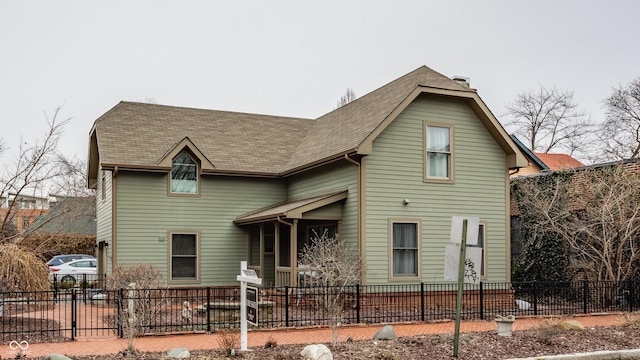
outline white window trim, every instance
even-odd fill
[[[442,183],[455,183],[455,175],[454,168],[455,170],[454,153],[455,145],[454,141],[455,135],[455,127],[453,124],[439,123],[424,121],[423,124],[423,182]],[[428,128],[430,127],[449,128],[449,143],[450,149],[448,153],[449,157],[448,168],[449,177],[434,177],[428,176]]]

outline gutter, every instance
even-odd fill
[[[352,159],[346,152],[344,155],[345,160],[357,166],[357,192],[358,196],[357,203],[357,236],[358,254],[361,265],[360,274],[360,284],[364,285],[366,277],[365,272],[366,267],[365,254],[365,245],[363,241],[364,225],[364,196],[362,176],[362,168],[361,163]]]

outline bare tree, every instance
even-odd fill
[[[636,158],[640,156],[640,77],[630,82],[626,87],[621,86],[613,90],[613,92],[604,102],[606,110],[606,121],[602,124],[598,133],[602,142],[604,153],[607,159],[611,159],[618,160],[623,159]]]
[[[61,107],[58,107],[51,118],[47,117],[48,128],[40,140],[33,145],[27,145],[21,141],[17,157],[13,165],[6,168],[0,176],[0,197],[3,201],[3,205],[0,209],[0,261],[4,270],[0,273],[1,283],[7,284],[7,290],[44,290],[49,288],[47,267],[36,253],[20,245],[27,233],[24,228],[18,232],[15,223],[17,217],[24,217],[31,218],[39,215],[43,205],[31,202],[28,207],[23,205],[36,198],[46,199],[47,188],[51,181],[64,174],[58,160],[59,156],[57,149],[58,143],[64,128],[70,119],[59,121]]]
[[[345,93],[340,99],[337,103],[336,109],[337,108],[339,108],[351,102],[356,99],[356,95],[353,89],[349,88],[348,87]]]
[[[157,315],[167,308],[169,304],[169,299],[162,275],[158,269],[148,263],[130,266],[117,266],[107,281],[107,288],[113,290],[120,290],[117,299],[119,308],[118,315],[104,320],[112,326],[116,324],[123,338],[127,338],[127,350],[129,354],[134,353],[134,339],[142,335],[145,329],[153,325]]]
[[[62,175],[52,179],[50,190],[50,194],[54,194],[59,196],[72,197],[91,197],[95,196],[95,190],[88,188],[86,184],[88,183],[86,167],[86,160],[74,157],[67,157],[59,153],[56,160]]]
[[[583,111],[579,110],[578,106],[573,99],[573,92],[559,90],[555,88],[546,88],[540,85],[539,89],[526,91],[517,95],[514,101],[506,105],[508,120],[505,125],[513,133],[527,139],[528,147],[533,151],[547,153],[553,151],[558,151],[572,155],[576,153],[584,153],[588,151],[587,147],[589,143],[587,137],[592,126],[590,119]]]
[[[535,227],[541,235],[552,232],[567,244],[571,255],[571,266],[588,276],[591,280],[606,281],[623,281],[637,279],[640,274],[640,200],[640,178],[638,170],[624,164],[615,164],[586,169],[572,174],[568,182],[556,181],[539,182],[528,179],[517,180],[519,189],[518,206],[539,214]]]
[[[329,237],[326,231],[321,235],[316,234],[311,243],[306,245],[301,253],[300,260],[301,267],[306,270],[302,273],[306,284],[310,286],[311,291],[315,292],[312,296],[319,308],[326,312],[329,318],[329,325],[331,330],[333,345],[337,343],[339,329],[343,321],[345,312],[351,305],[352,292],[360,279],[361,267],[357,252],[354,248],[348,245],[346,241],[338,236]]]

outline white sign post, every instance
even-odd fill
[[[241,331],[241,351],[247,351],[248,347],[247,334],[248,330],[247,315],[247,283],[261,285],[262,279],[257,277],[255,270],[247,268],[247,261],[241,261],[241,274],[237,276],[237,281],[239,281],[241,285],[240,293],[241,293],[240,313]]]

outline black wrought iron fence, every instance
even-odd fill
[[[126,336],[132,330],[137,335],[179,332],[210,332],[218,329],[239,327],[240,313],[240,287],[214,287],[104,290],[98,285],[104,283],[104,277],[83,277],[71,287],[55,282],[51,291],[0,293],[0,335],[4,344],[14,340],[27,340],[31,342],[63,341],[85,336],[106,335]],[[324,326],[337,322],[345,325],[408,322],[425,322],[455,318],[457,284],[421,284],[379,285],[336,287],[261,287],[258,292],[258,327],[266,328]],[[483,283],[464,286],[462,320],[492,320],[498,315],[565,315],[619,311],[636,311],[639,306],[640,284],[636,282],[596,282],[581,281],[558,283],[531,282],[523,283]]]

